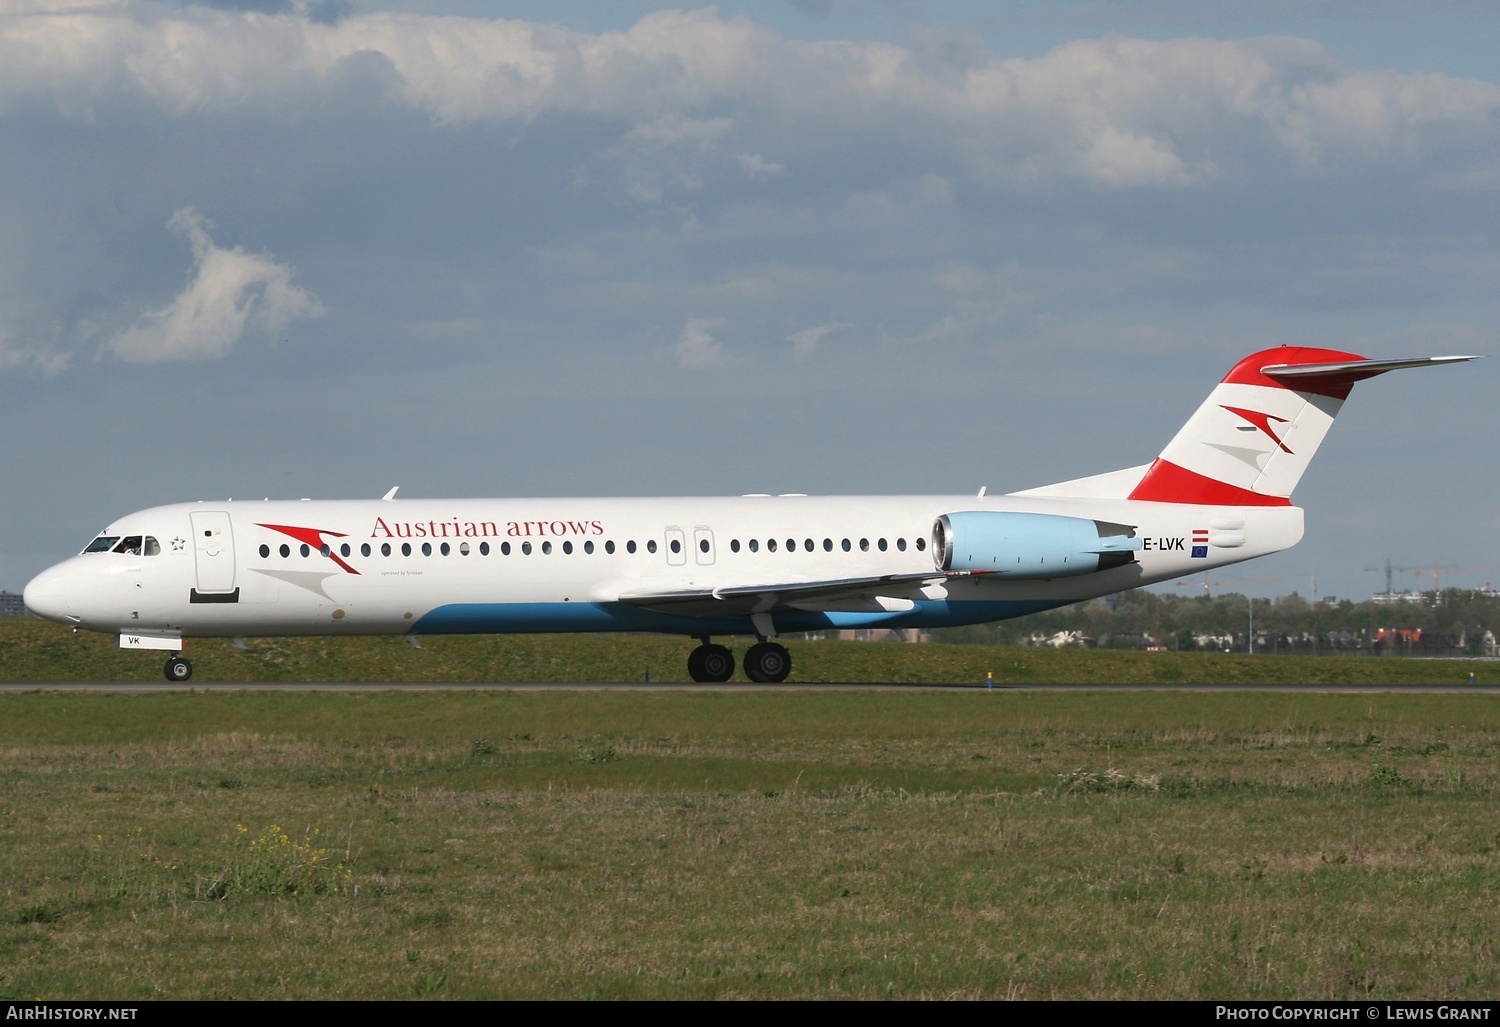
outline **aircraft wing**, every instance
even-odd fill
[[[902,594],[919,585],[939,583],[958,575],[937,571],[929,571],[872,577],[715,588],[649,592],[625,592],[616,598],[620,602],[654,611],[689,616],[736,615],[766,613],[783,606],[838,609],[841,600],[853,607],[877,603],[879,596],[910,603]]]

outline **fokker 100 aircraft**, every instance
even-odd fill
[[[346,501],[204,502],[157,507],[118,519],[75,556],[39,574],[25,589],[25,604],[42,617],[118,636],[121,648],[167,650],[166,678],[185,682],[193,669],[182,653],[191,637],[621,631],[680,634],[702,640],[687,658],[694,681],[726,681],[736,669],[733,653],[710,637],[753,634],[759,640],[743,654],[743,673],[754,682],[782,682],[792,663],[776,635],[833,628],[954,626],[1019,616],[1285,550],[1303,536],[1303,513],[1289,498],[1354,383],[1387,371],[1474,359],[1464,356],[1374,360],[1328,349],[1281,346],[1240,360],[1152,463],[1006,495],[667,498],[447,499]]]

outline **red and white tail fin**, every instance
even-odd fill
[[[1373,361],[1351,353],[1308,347],[1279,347],[1252,354],[1234,367],[1155,460],[1127,497],[1133,500],[1210,505],[1290,505],[1290,497],[1355,382],[1393,370],[1475,359],[1466,355]]]

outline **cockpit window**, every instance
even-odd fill
[[[101,535],[84,552],[99,552],[108,550],[118,554],[138,556],[155,556],[160,554],[161,548],[157,540],[150,536],[105,537]],[[117,543],[111,547],[110,543]]]

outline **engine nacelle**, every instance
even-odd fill
[[[1086,574],[1134,563],[1134,552],[1143,547],[1132,526],[1062,515],[990,511],[966,511],[942,515],[935,521],[932,539],[934,560],[939,570],[990,573],[1014,579],[1043,579]]]

